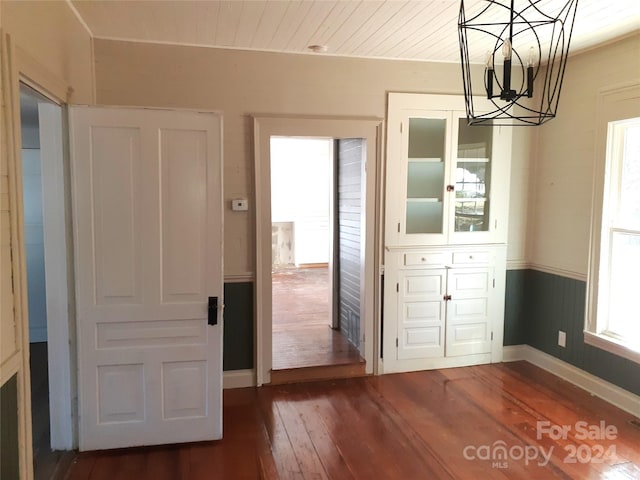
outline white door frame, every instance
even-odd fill
[[[0,376],[4,380],[17,373],[18,379],[18,404],[25,408],[19,408],[18,416],[19,465],[21,478],[29,479],[33,476],[31,399],[29,360],[28,303],[27,296],[23,201],[21,146],[21,138],[19,86],[21,82],[25,84],[63,108],[62,117],[63,128],[66,128],[66,113],[64,109],[73,91],[66,81],[48,70],[13,41],[12,36],[0,30],[0,44],[2,52],[2,91],[5,110],[2,121],[7,136],[5,145],[8,173],[11,222],[11,241],[14,306],[13,318],[16,330],[15,351],[1,367]],[[65,344],[70,351],[68,360],[64,360],[65,352],[53,353],[53,356],[70,365],[66,367],[50,363],[50,367],[55,371],[56,377],[50,377],[49,383],[56,382],[57,375],[70,375],[70,391],[60,401],[61,408],[72,413],[60,418],[59,428],[65,438],[71,437],[70,449],[77,445],[75,399],[77,394],[75,380],[75,329],[73,324],[66,325],[63,333],[68,339]],[[66,148],[67,134],[63,132],[64,162],[68,159]],[[66,209],[67,215],[71,209]]]
[[[361,287],[361,316],[364,320],[363,341],[365,348],[366,374],[377,373],[377,356],[379,351],[378,306],[379,293],[378,250],[380,234],[378,219],[377,177],[379,171],[383,120],[375,118],[352,118],[256,116],[254,120],[254,138],[256,229],[256,363],[257,385],[271,382],[272,350],[271,216],[270,137],[275,136],[341,138],[362,138],[366,140],[366,213],[365,228],[364,269]]]
[[[39,108],[40,126],[43,209],[44,250],[46,298],[48,358],[51,448],[55,450],[69,450],[75,447],[74,430],[76,413],[73,409],[73,399],[75,395],[74,375],[71,374],[75,369],[75,325],[73,310],[69,307],[74,304],[73,289],[73,255],[68,237],[68,231],[71,227],[70,209],[66,207],[70,198],[68,171],[63,150],[64,137],[67,133],[63,126],[63,110],[61,106],[46,104]],[[43,148],[46,141],[47,151]]]
[[[71,450],[77,446],[76,423],[77,412],[74,407],[74,399],[77,394],[75,382],[75,343],[75,323],[71,307],[74,303],[73,290],[73,255],[69,242],[71,225],[68,157],[65,147],[67,135],[66,126],[66,111],[63,103],[56,99],[20,74],[20,83],[26,85],[45,99],[39,107],[39,126],[42,178],[43,224],[47,327],[48,365],[49,380],[48,387],[50,418],[50,445],[53,450]],[[22,200],[22,168],[20,168],[20,197]],[[25,321],[28,326],[28,319],[25,314]]]

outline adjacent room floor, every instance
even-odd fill
[[[48,370],[48,346],[46,342],[30,343],[31,400],[32,414],[32,430],[34,473],[35,480],[48,480],[52,478],[60,471],[64,472],[74,455],[72,452],[58,451],[51,451],[50,428],[49,393]]]
[[[224,439],[220,441],[80,454],[69,475],[69,480],[134,480],[285,479],[289,478],[411,480],[435,479],[640,479],[640,427],[633,424],[637,419],[561,379],[525,362],[510,363],[427,371],[292,385],[230,390],[224,391]],[[608,427],[608,438],[595,438],[595,433],[604,434]],[[594,433],[586,438],[579,426]],[[568,428],[566,437],[557,433]]]
[[[272,336],[273,370],[318,366],[340,365],[362,362],[358,350],[337,330],[332,329],[329,300],[329,284],[328,267],[313,267],[311,268],[279,268],[272,273],[273,303],[273,323]]]

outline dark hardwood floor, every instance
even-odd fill
[[[640,429],[630,423],[634,417],[564,381],[525,362],[511,363],[279,386],[224,391],[224,440],[214,442],[80,454],[68,475],[68,480],[129,480],[272,479],[475,479],[640,479]],[[609,426],[608,439],[593,438],[603,425]],[[569,426],[566,438],[553,434],[562,426]],[[583,427],[592,429],[591,438],[582,438]],[[553,429],[536,431],[538,421]]]
[[[75,454],[71,452],[51,450],[50,431],[48,362],[48,350],[46,342],[30,343],[31,402],[32,412],[32,428],[34,475],[34,480],[49,480],[66,471]]]
[[[363,362],[358,351],[340,332],[331,328],[331,321],[329,301],[329,280],[327,267],[314,267],[310,268],[280,268],[272,273],[273,309],[272,345],[273,363],[273,370],[278,370],[309,367],[354,364]]]

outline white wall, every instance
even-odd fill
[[[66,1],[57,1],[35,0],[31,1],[9,0],[1,0],[0,5],[3,30],[10,35],[14,46],[18,66],[29,76],[31,80],[57,95],[64,101],[68,95],[71,103],[91,103],[94,95],[92,40],[88,32],[79,21]]]
[[[294,222],[294,260],[296,265],[329,262],[330,242],[330,203],[332,175],[333,141],[329,139],[310,139],[275,137],[271,139],[271,170],[272,222]]]
[[[636,34],[618,42],[570,57],[568,62],[558,110],[558,116],[537,130],[536,152],[531,162],[532,174],[528,256],[534,268],[584,280],[588,269],[591,214],[594,176],[594,162],[599,154],[596,149],[596,137],[598,125],[598,100],[602,89],[631,82],[640,82],[640,35]]]
[[[121,42],[106,40],[95,40],[97,102],[102,104],[211,109],[223,111],[225,126],[224,151],[225,164],[224,181],[226,204],[233,198],[249,198],[252,207],[254,199],[252,115],[257,114],[370,117],[386,118],[387,92],[462,94],[462,81],[460,65],[414,61],[396,61],[335,57],[320,55],[299,55]],[[225,214],[225,275],[251,275],[254,271],[255,248],[254,219],[251,211],[248,215],[227,210]],[[521,219],[526,202],[520,201],[520,181],[526,173],[523,167],[516,169],[517,188],[510,192],[518,207],[512,214]],[[524,255],[524,246],[510,242],[510,260],[524,262],[524,258],[517,258],[511,255]],[[523,242],[526,236],[510,230],[515,242]],[[532,131],[526,128],[520,133],[526,138]],[[524,228],[522,222],[511,222],[518,228]],[[526,155],[518,158],[521,163],[527,161]]]
[[[45,283],[44,243],[41,162],[40,149],[22,149],[22,157],[24,200],[24,224],[27,272],[28,305],[29,313],[29,342],[47,342],[46,290]]]

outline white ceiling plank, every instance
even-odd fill
[[[327,41],[330,51],[337,53],[343,54],[342,46],[353,36],[358,34],[358,33],[375,13],[378,10],[384,5],[384,2],[376,0],[370,1],[361,1],[358,5],[356,9],[352,11],[348,21],[344,23],[337,29],[333,33]]]
[[[215,44],[218,24],[217,20],[219,16],[220,2],[206,2],[206,10],[199,15],[198,24],[198,36],[203,44],[208,45]]]
[[[115,1],[111,0],[71,0],[79,14],[96,38],[102,38],[290,52],[306,52],[310,44],[328,45],[329,53],[338,55],[459,62],[459,51],[457,25],[460,0],[450,0],[186,0]],[[575,26],[571,45],[574,50],[592,47],[640,29],[640,0],[579,0]],[[555,12],[565,4],[565,0],[541,0],[535,5],[543,10]],[[480,40],[470,45],[472,58],[479,61],[489,47]],[[487,4],[486,0],[465,0],[466,12],[470,15],[483,9]],[[487,13],[487,19],[503,20],[509,9],[492,7]],[[516,0],[516,10],[527,4],[528,0]],[[524,44],[529,41],[523,36],[518,37]],[[502,0],[505,6],[509,0]]]
[[[400,11],[401,14],[389,20],[380,31],[360,45],[357,50],[360,54],[365,55],[382,56],[383,52],[389,49],[390,42],[394,45],[402,41],[406,36],[408,32],[414,32],[417,27],[424,24],[424,16],[429,7],[429,2],[423,1],[416,1],[412,2],[408,2],[407,7]],[[397,42],[392,41],[396,38]]]
[[[447,39],[457,39],[457,22],[459,9],[457,5],[453,4],[440,4],[438,11],[433,11],[429,24],[428,33],[423,30],[417,35],[415,35],[404,45],[405,49],[400,51],[399,55],[404,58],[416,58],[425,48],[431,53],[430,57],[434,59],[441,60],[441,49],[440,44]]]
[[[357,10],[361,2],[353,1],[340,1],[331,11],[323,23],[323,24],[314,35],[312,44],[329,45],[333,36],[335,35],[335,32],[343,28],[349,28],[351,18],[354,11]],[[330,51],[335,52],[331,47]]]
[[[250,48],[252,45],[256,31],[264,13],[268,2],[262,1],[254,1],[252,2],[243,2],[243,7],[240,20],[235,37],[234,46],[241,48]]]
[[[251,47],[258,49],[267,49],[273,37],[275,32],[279,27],[285,14],[288,9],[291,2],[289,1],[277,1],[275,2],[267,2],[267,5],[261,18],[254,36]]]
[[[289,3],[289,7],[286,11],[278,28],[274,33],[267,48],[279,51],[285,50],[292,37],[296,34],[312,6],[312,2],[308,1],[295,1]]]
[[[225,1],[220,3],[220,8],[218,12],[216,35],[216,44],[222,47],[235,46],[234,43],[235,38],[242,12],[243,2]]]
[[[426,8],[412,19],[401,29],[390,36],[383,46],[380,47],[380,56],[385,57],[389,57],[400,58],[399,54],[406,49],[406,45],[416,43],[419,39],[424,37],[424,32],[429,30],[435,11],[441,7],[440,2],[434,1],[426,2]]]
[[[392,2],[385,2],[368,20],[357,33],[351,36],[341,47],[352,54],[359,54],[363,49],[363,45],[371,41],[371,39],[382,34],[385,30],[398,28],[398,24],[405,23],[409,17],[407,17],[407,12],[410,12],[414,2],[404,2],[400,8]]]
[[[304,51],[310,45],[321,44],[321,40],[322,32],[334,27],[328,20],[332,14],[339,6],[343,2],[322,0],[312,2],[311,7],[296,33],[291,37],[286,47],[288,50],[297,51]]]

